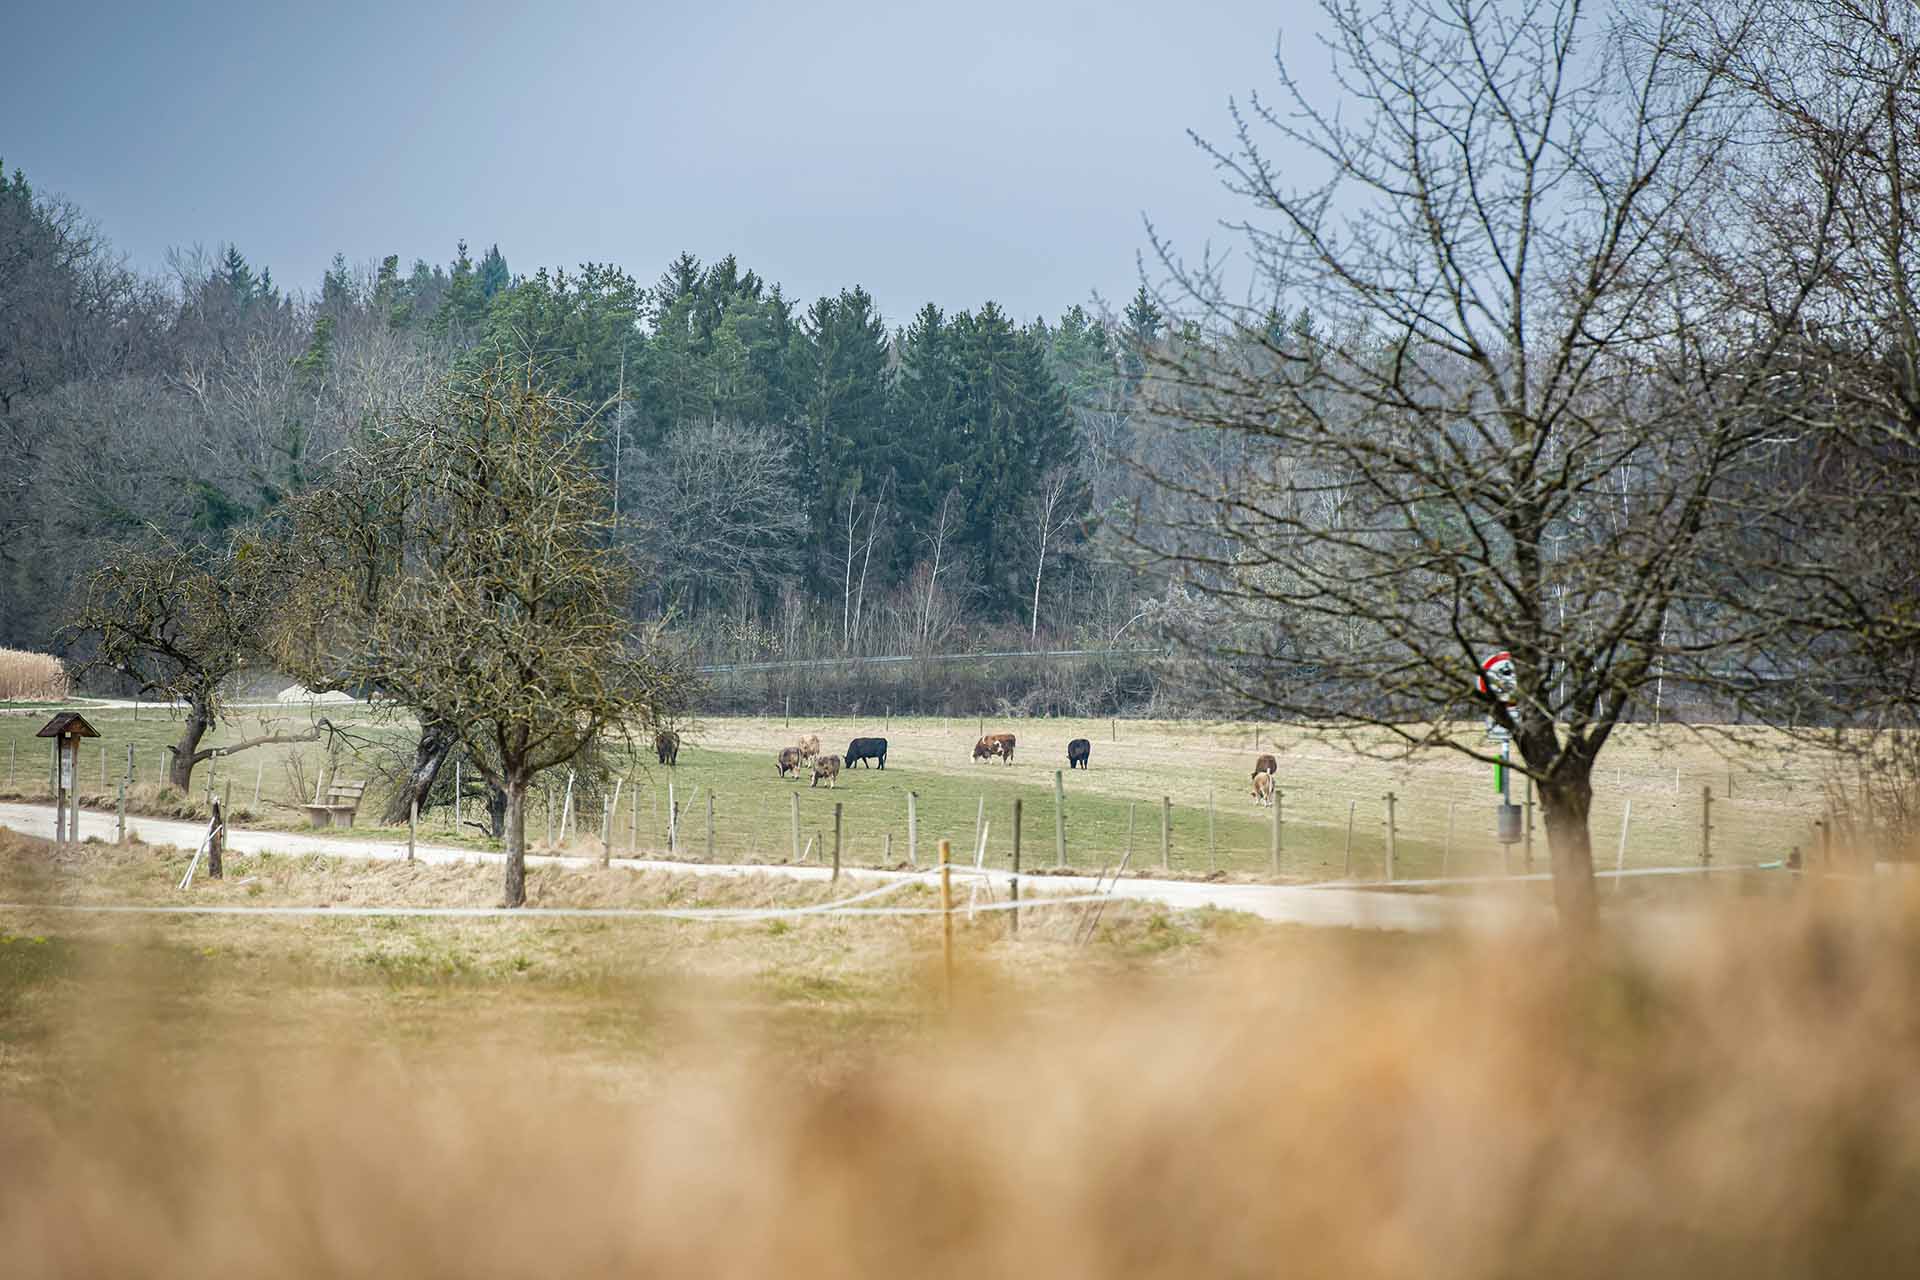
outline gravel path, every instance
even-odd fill
[[[1249,913],[1271,921],[1307,925],[1408,930],[1509,924],[1541,912],[1515,904],[1510,898],[1451,897],[1362,889],[1198,882],[1126,878],[1113,887],[1114,897],[1158,902],[1179,909],[1210,907]],[[239,852],[397,860],[407,856],[404,843],[230,828],[226,847]],[[826,879],[831,870],[820,866],[713,864],[615,857],[612,866],[720,876],[775,875],[804,880]],[[149,844],[193,850],[205,836],[205,823],[129,816],[128,832]],[[0,803],[0,826],[43,838],[54,836],[52,807]],[[1095,878],[1082,876],[1023,876],[1025,891],[1082,894],[1095,889]],[[415,857],[431,863],[502,862],[503,854],[417,844]],[[110,813],[82,811],[80,836],[113,840],[115,817]],[[850,869],[845,874],[877,880],[916,878],[936,882],[937,871],[905,872]],[[598,865],[598,859],[566,856],[528,855],[527,864],[583,868]],[[996,893],[1004,895],[1010,874],[997,870],[987,874]]]

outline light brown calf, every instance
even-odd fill
[[[1276,787],[1275,776],[1272,772],[1256,771],[1252,776],[1252,796],[1256,803],[1270,807],[1274,804]]]
[[[813,763],[813,777],[809,787],[816,786],[823,777],[829,781],[830,790],[837,786],[837,778],[842,766],[841,757],[836,754],[816,758]]]

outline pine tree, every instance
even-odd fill
[[[511,275],[506,262],[496,242],[491,246],[479,265],[478,278],[482,297],[489,302],[511,285]]]

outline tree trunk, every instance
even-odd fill
[[[527,780],[523,778],[509,778],[506,802],[506,851],[503,905],[510,908],[522,907],[525,903],[525,804]]]
[[[489,784],[487,788],[487,808],[489,823],[489,834],[495,839],[504,839],[507,829],[508,796],[505,791]]]
[[[191,795],[192,779],[198,746],[211,726],[213,718],[209,704],[203,698],[190,699],[188,712],[168,770],[168,784],[184,796]]]
[[[1583,770],[1577,775],[1539,784],[1549,844],[1556,907],[1563,927],[1582,933],[1594,924],[1597,913],[1589,823],[1592,794],[1590,770]]]
[[[437,779],[438,774],[457,742],[457,736],[452,727],[442,722],[429,722],[423,725],[416,746],[415,759],[401,786],[395,790],[382,817],[383,825],[398,826],[408,822],[413,804],[417,802],[422,813],[428,809],[427,798]]]

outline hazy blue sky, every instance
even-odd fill
[[[138,266],[158,269],[168,247],[233,242],[284,285],[312,289],[336,250],[361,263],[389,253],[446,262],[463,236],[477,253],[497,240],[515,272],[591,259],[616,262],[648,281],[683,247],[707,261],[730,251],[804,300],[853,282],[866,285],[896,324],[923,300],[960,308],[993,296],[1020,317],[1055,313],[1097,290],[1118,300],[1133,290],[1144,213],[1187,249],[1222,237],[1217,220],[1242,213],[1183,132],[1225,133],[1228,95],[1273,90],[1272,47],[1284,24],[1289,55],[1320,69],[1307,6],[1234,0],[903,4],[877,2],[497,5],[160,3],[9,6],[0,101],[0,156],[48,190],[76,199]]]

